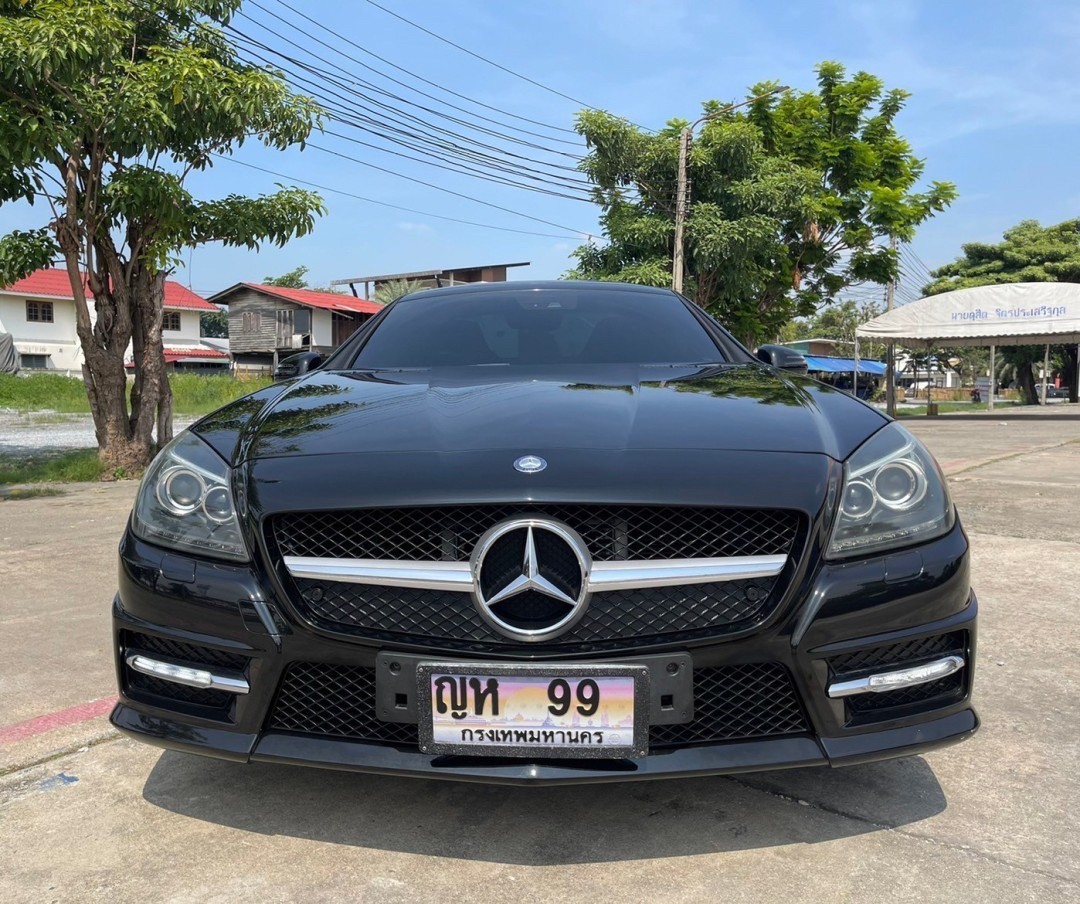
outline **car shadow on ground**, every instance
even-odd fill
[[[830,771],[826,768],[653,782],[526,788],[398,778],[266,764],[243,765],[167,751],[159,757],[144,785],[143,798],[153,805],[184,816],[254,833],[286,836],[387,851],[522,865],[615,862],[818,843],[918,822],[942,812],[948,803],[930,765],[921,756]]]

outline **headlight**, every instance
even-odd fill
[[[229,467],[213,450],[194,434],[185,432],[168,444],[152,462],[141,483],[135,505],[132,524],[135,534],[143,539],[161,545],[221,558],[247,561],[248,555],[240,530],[229,484]]]
[[[934,459],[921,443],[899,424],[892,423],[867,440],[849,459],[845,467],[845,479],[840,509],[834,529],[829,554],[833,558],[876,552],[930,539],[945,533],[953,527],[954,512],[943,477]]]

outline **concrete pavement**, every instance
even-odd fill
[[[114,692],[107,614],[114,584],[115,547],[135,486],[130,483],[74,488],[66,496],[0,502],[0,771],[0,899],[11,901],[294,901],[594,900],[757,901],[1074,901],[1080,898],[1080,606],[1080,532],[1080,420],[995,417],[982,419],[929,419],[905,423],[928,443],[944,466],[973,545],[973,579],[982,607],[976,702],[985,725],[972,741],[931,755],[840,770],[809,770],[633,785],[544,789],[513,789],[390,779],[291,767],[241,766],[156,750],[115,737],[92,708]]]

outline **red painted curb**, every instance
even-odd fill
[[[0,729],[0,745],[8,744],[62,727],[90,720],[108,713],[117,702],[117,697],[110,697],[79,705],[8,726]]]

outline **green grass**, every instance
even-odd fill
[[[0,407],[22,411],[52,410],[63,413],[90,413],[89,404],[83,382],[76,378],[41,373],[23,376],[0,375]],[[269,379],[256,379],[240,380],[228,375],[206,375],[195,373],[176,373],[170,376],[174,399],[174,411],[178,414],[196,415],[208,413],[240,397],[255,391],[270,383]]]
[[[9,458],[0,460],[0,486],[29,483],[92,482],[101,480],[107,472],[99,458],[97,449],[81,449],[67,452],[38,454],[31,458],[19,459]]]
[[[51,410],[67,413],[89,413],[89,405],[84,385],[79,379],[49,374],[34,374],[27,377],[0,375],[0,407],[22,411]]]
[[[987,402],[975,403],[965,403],[939,402],[938,407],[939,413],[943,414],[953,412],[960,413],[967,412],[984,411],[988,410]],[[896,414],[898,418],[917,416],[926,416],[927,406],[897,408]],[[1021,403],[1014,401],[1008,401],[996,400],[994,410],[995,412],[1001,409],[1015,407]]]
[[[174,400],[174,411],[179,414],[206,414],[270,384],[270,378],[240,380],[228,375],[206,375],[194,373],[174,373],[170,378]]]

